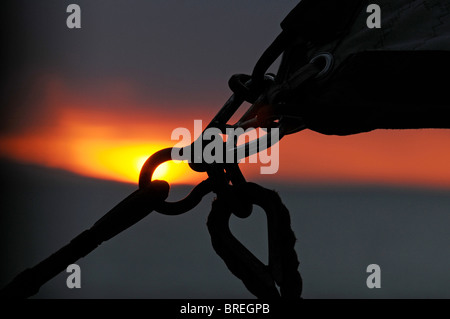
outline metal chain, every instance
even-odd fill
[[[229,164],[209,164],[190,161],[190,167],[195,171],[208,173],[208,179],[197,185],[185,199],[177,202],[166,202],[170,186],[165,181],[152,181],[153,172],[162,163],[171,159],[172,148],[166,148],[152,155],[143,165],[139,179],[139,189],[121,202],[91,227],[58,251],[37,265],[21,273],[9,284],[0,291],[0,297],[18,297],[25,298],[36,294],[41,286],[66,268],[70,264],[85,256],[101,244],[139,221],[154,210],[167,215],[176,215],[184,213],[195,207],[205,195],[212,191],[218,195],[208,219],[208,225],[214,249],[223,259],[232,272],[241,279],[249,290],[258,297],[289,298],[300,298],[303,283],[298,270],[298,260],[294,249],[295,237],[290,226],[289,213],[277,194],[258,185],[246,182],[237,163]],[[224,134],[227,127],[245,127],[256,124],[252,127],[280,128],[280,137],[303,128],[297,119],[291,119],[278,115],[274,107],[275,102],[282,94],[307,82],[321,71],[311,63],[284,82],[276,83],[273,76],[265,74],[266,70],[285,49],[293,35],[284,31],[263,54],[256,64],[251,76],[237,75],[230,78],[229,85],[234,93],[207,126],[220,129]],[[253,204],[261,206],[267,214],[269,233],[269,265],[265,266],[232,235],[228,227],[228,222],[231,212],[244,219],[251,214]],[[226,124],[246,100],[254,104],[235,125]],[[245,148],[245,157],[262,150],[253,146],[252,142],[241,146],[236,145],[232,151],[238,154],[239,147]],[[260,110],[267,107],[271,108],[269,113],[266,108],[262,115]],[[280,287],[279,293],[275,285]],[[194,143],[187,147],[193,147]]]
[[[302,280],[298,269],[299,263],[294,246],[296,241],[295,235],[291,228],[289,212],[276,192],[262,187],[253,183],[248,183],[238,186],[229,186],[229,188],[238,188],[237,192],[251,203],[260,206],[265,211],[267,218],[269,249],[269,264],[265,265],[234,237],[229,228],[229,221],[233,208],[229,203],[234,201],[232,199],[219,196],[214,202],[207,223],[213,247],[218,255],[222,258],[231,272],[242,281],[249,291],[257,297],[265,299],[283,298],[288,299],[297,299],[301,297],[302,287]],[[278,292],[276,285],[280,286],[280,292]]]

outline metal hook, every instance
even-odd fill
[[[210,179],[203,181],[193,188],[193,190],[182,200],[175,202],[170,202],[164,201],[157,205],[155,209],[158,212],[167,215],[179,215],[189,211],[199,204],[204,196],[212,191],[212,183]],[[153,174],[157,167],[163,163],[172,160],[171,152],[175,148],[166,148],[155,153],[147,159],[141,169],[139,179],[139,188],[145,188],[151,183]]]
[[[325,75],[332,69],[334,62],[334,58],[332,54],[328,52],[324,52],[319,54],[312,58],[310,62],[311,64],[315,64],[319,66],[321,66],[321,70],[315,77],[315,78],[319,78],[324,76]]]

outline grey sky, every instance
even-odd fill
[[[51,120],[52,112],[46,109],[44,98],[45,79],[49,77],[60,81],[80,96],[106,94],[111,90],[111,84],[122,83],[133,89],[136,98],[146,103],[145,111],[132,103],[126,106],[129,111],[151,116],[153,108],[187,109],[187,105],[196,109],[208,107],[214,114],[231,94],[226,83],[233,73],[249,73],[260,55],[281,30],[280,23],[284,17],[299,1],[293,0],[274,1],[260,0],[220,1],[192,0],[188,1],[172,0],[100,0],[92,1],[18,0],[5,3],[5,10],[9,19],[3,21],[7,30],[6,61],[0,95],[0,134],[21,132],[32,127],[38,128]],[[70,29],[66,28],[67,5],[76,2],[81,8],[81,29]]]
[[[37,1],[15,1],[7,27],[14,36],[8,48],[16,60],[11,77],[22,81],[37,73],[55,73],[70,81],[72,85],[89,84],[92,90],[106,79],[117,78],[135,83],[148,93],[155,95],[162,99],[170,99],[174,96],[202,100],[204,96],[215,97],[227,91],[227,79],[234,73],[249,73],[258,57],[280,31],[279,23],[298,1],[258,1],[254,0],[228,1],[172,1],[117,0],[75,1],[80,5],[82,13],[82,28],[69,30],[65,25],[67,4],[75,2],[42,0]]]

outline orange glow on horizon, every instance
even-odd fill
[[[103,140],[61,140],[57,138],[42,138],[26,137],[6,140],[0,140],[0,144],[8,149],[13,158],[23,162],[34,163],[50,167],[65,169],[76,173],[85,176],[137,184],[141,167],[148,157],[169,145],[157,144],[135,144],[131,141],[126,143],[114,142]],[[174,184],[191,184],[196,183],[204,179],[204,175],[191,171],[186,163],[170,161],[162,164],[156,169],[153,175],[153,180],[162,179]]]
[[[70,92],[59,83],[51,82],[46,89],[45,109],[50,111],[42,117],[52,117],[51,124],[35,130],[11,136],[0,136],[0,155],[24,162],[68,170],[84,176],[137,184],[141,167],[147,158],[156,152],[164,148],[173,146],[177,141],[170,140],[172,130],[177,127],[185,125],[182,119],[167,121],[169,114],[152,114],[152,117],[142,116],[137,111],[131,112],[124,105],[128,104],[114,96],[101,99],[89,99]],[[164,179],[170,183],[185,184],[194,184],[204,179],[206,175],[191,171],[186,163],[177,163],[170,161],[160,165],[154,173],[153,179]],[[117,110],[116,112],[100,111],[109,108]],[[135,105],[139,102],[129,102]],[[138,106],[145,110],[145,106]]]
[[[176,112],[164,107],[155,108],[130,94],[122,98],[116,94],[91,96],[72,91],[57,81],[49,81],[44,88],[44,98],[37,107],[43,110],[34,114],[41,123],[32,129],[0,136],[0,156],[31,163],[68,170],[86,176],[137,184],[140,168],[146,159],[160,149],[173,146],[179,142],[170,140],[172,130],[178,127],[193,129],[194,119],[202,119],[205,126],[219,108],[211,109],[195,107],[178,108]],[[307,130],[284,138],[281,142],[279,171],[273,175],[259,175],[260,164],[241,164],[245,176],[250,181],[269,181],[287,183],[320,182],[349,183],[372,183],[440,187],[450,188],[450,130],[422,130],[390,131],[384,130],[344,137],[322,135]],[[206,174],[200,174],[191,170],[186,163],[168,162],[157,169],[154,179],[164,179],[170,183],[195,184],[206,178]]]

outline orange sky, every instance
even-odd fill
[[[147,157],[162,148],[172,146],[178,142],[170,139],[172,130],[181,126],[193,130],[193,119],[202,119],[205,126],[220,107],[185,105],[181,102],[175,109],[159,108],[146,102],[129,92],[117,91],[95,95],[82,94],[53,79],[45,84],[43,99],[37,105],[43,112],[34,114],[37,126],[32,129],[20,131],[0,137],[0,155],[20,161],[65,169],[86,176],[137,183],[140,167]],[[259,175],[259,164],[243,164],[243,170],[248,180],[265,180],[277,182],[374,183],[450,188],[450,130],[421,130],[391,131],[381,130],[347,137],[327,136],[309,131],[305,131],[284,138],[280,145],[280,170],[274,175]],[[196,183],[207,176],[192,172],[187,164],[172,164],[160,168],[155,177],[167,179],[173,183]]]

